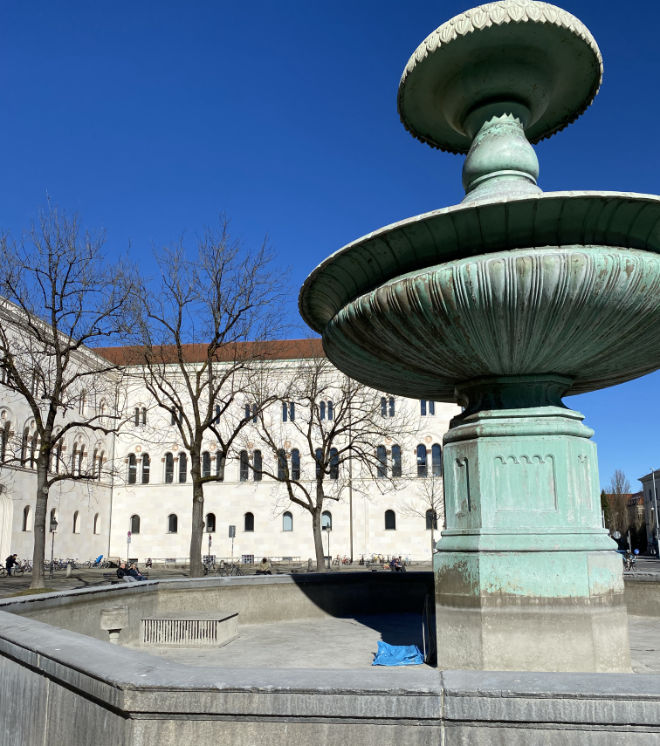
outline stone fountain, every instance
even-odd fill
[[[602,56],[589,30],[576,18],[558,7],[531,0],[503,0],[468,10],[439,27],[421,43],[405,67],[398,91],[400,120],[413,136],[434,148],[467,155],[462,172],[466,196],[460,204],[416,216],[371,233],[339,250],[312,272],[300,292],[300,311],[310,327],[322,334],[326,355],[345,373],[380,390],[409,397],[458,402],[463,408],[444,439],[444,473],[447,528],[443,531],[434,560],[439,668],[450,669],[622,672],[631,670],[620,556],[602,526],[596,449],[582,415],[561,403],[564,395],[591,391],[635,378],[660,368],[660,199],[654,196],[614,192],[542,192],[537,184],[538,162],[531,144],[555,134],[580,116],[596,96],[602,79]]]

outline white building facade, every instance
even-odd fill
[[[122,424],[117,433],[100,438],[83,432],[73,433],[64,446],[63,458],[78,459],[78,468],[94,478],[59,482],[51,490],[48,509],[54,511],[59,524],[54,539],[54,556],[87,560],[100,555],[159,560],[183,560],[189,556],[192,508],[191,464],[170,414],[157,406],[143,384],[139,367],[127,367],[113,379]],[[434,508],[438,527],[433,532],[437,542],[444,518],[442,506],[442,438],[459,409],[453,404],[410,400],[383,394],[381,414],[388,432],[376,446],[381,467],[374,474],[358,463],[345,463],[325,485],[331,498],[324,502],[324,552],[334,557],[404,556],[412,560],[430,560]],[[257,424],[249,423],[223,467],[213,438],[204,443],[203,469],[207,475],[223,472],[223,480],[204,484],[205,531],[202,553],[257,563],[262,557],[307,559],[315,557],[310,513],[288,500],[286,486],[262,472],[255,459],[272,459],[261,441]],[[0,385],[0,421],[4,443],[0,467],[0,559],[14,552],[29,559],[33,546],[31,517],[34,511],[36,480],[34,459],[30,459],[30,412],[24,402]],[[283,450],[304,479],[313,480],[315,466],[300,432],[278,401],[268,408],[268,418],[278,424]],[[262,362],[277,383],[284,384],[299,372],[299,360],[291,356],[291,342],[273,343],[269,360]],[[249,400],[237,396],[235,416],[240,417]],[[318,403],[328,418],[332,415],[332,401]],[[298,423],[310,414],[297,410]],[[310,342],[321,355],[320,341]],[[86,406],[99,406],[92,400]]]

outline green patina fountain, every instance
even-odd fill
[[[505,0],[474,8],[444,23],[422,42],[406,66],[399,86],[398,105],[402,124],[420,141],[452,153],[467,153],[462,176],[466,193],[463,203],[392,224],[348,245],[323,262],[306,281],[300,294],[300,312],[311,327],[322,334],[326,354],[344,373],[381,390],[411,397],[458,402],[463,408],[444,439],[446,523],[434,560],[439,667],[539,671],[630,671],[629,648],[620,557],[602,525],[596,450],[581,414],[562,405],[564,395],[595,390],[641,376],[660,367],[660,197],[616,192],[542,192],[537,185],[538,162],[531,144],[554,134],[576,119],[593,101],[603,76],[600,51],[587,28],[574,16],[554,6],[531,0]]]

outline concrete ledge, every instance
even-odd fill
[[[464,671],[440,671],[427,667],[395,669],[368,668],[359,670],[219,668],[186,666],[51,625],[30,617],[49,613],[68,617],[89,601],[96,610],[115,602],[156,608],[174,589],[176,598],[184,588],[202,593],[209,580],[147,582],[135,586],[95,589],[4,601],[0,608],[0,732],[12,733],[13,742],[27,744],[55,743],[142,746],[155,743],[166,746],[191,738],[197,746],[224,743],[240,746],[320,743],[333,745],[468,744],[612,746],[630,742],[647,746],[660,740],[660,676],[624,674],[552,674]],[[228,583],[244,590],[234,596],[241,600],[247,586],[282,590],[291,586],[291,578],[273,576],[256,578],[225,578],[209,592],[215,598],[217,588]],[[348,609],[349,601],[361,605],[351,592],[328,604]],[[302,594],[307,601],[324,581],[321,576]],[[328,585],[338,591],[343,587],[330,577]],[[303,593],[295,582],[289,590]]]

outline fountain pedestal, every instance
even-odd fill
[[[594,432],[582,424],[582,414],[560,406],[560,396],[570,385],[569,378],[529,376],[478,380],[456,387],[459,400],[467,404],[466,412],[454,422],[444,441],[444,484],[447,527],[438,543],[435,558],[438,665],[444,669],[603,671],[631,671],[620,557],[601,523],[596,446],[589,440]]]
[[[630,671],[621,559],[602,525],[596,450],[581,415],[564,407],[561,396],[595,390],[644,375],[660,366],[660,200],[657,196],[600,192],[541,192],[538,161],[531,145],[558,132],[581,115],[597,94],[602,75],[602,57],[588,29],[574,16],[554,6],[533,0],[500,0],[466,11],[439,27],[423,41],[408,62],[399,84],[398,105],[402,123],[416,138],[437,149],[467,154],[462,175],[466,194],[461,204],[401,221],[355,241],[326,260],[308,278],[300,294],[301,314],[322,335],[326,355],[347,375],[387,393],[438,401],[457,401],[465,407],[445,437],[443,462],[446,524],[435,555],[438,666],[445,668],[550,671]]]

